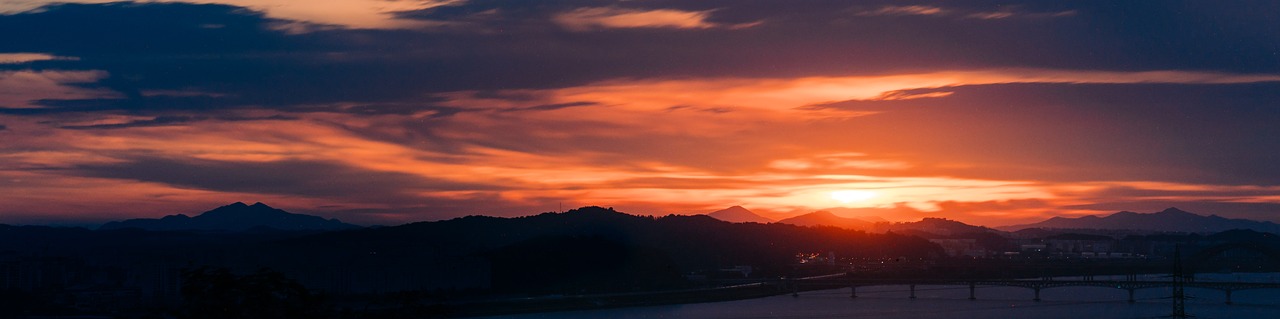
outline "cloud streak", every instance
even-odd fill
[[[79,59],[72,57],[64,57],[41,53],[0,53],[0,65],[7,64],[20,64],[39,61],[51,61],[56,60],[73,61]]]
[[[900,6],[891,6],[884,6],[877,9],[859,12],[856,14],[862,16],[889,16],[912,15],[930,16],[931,15],[941,15],[946,14],[949,12],[941,7],[920,5]]]
[[[7,108],[44,108],[39,104],[39,100],[96,99],[109,99],[122,97],[121,95],[110,90],[98,88],[90,88],[78,85],[95,83],[109,76],[106,72],[98,71],[51,71],[20,70],[16,71],[0,71],[0,109]]]
[[[373,28],[382,29],[419,28],[431,26],[420,21],[398,19],[394,13],[417,10],[427,10],[440,7],[460,4],[465,1],[453,0],[317,0],[304,3],[276,0],[215,0],[201,2],[238,6],[262,12],[273,18],[318,25],[331,25],[352,28]],[[113,0],[84,0],[54,1],[35,0],[9,2],[0,5],[0,14],[11,14],[29,12],[39,10],[46,6],[64,3],[94,4],[117,3],[121,1]],[[309,30],[305,27],[283,24],[278,27],[291,30]],[[163,0],[158,2],[184,3],[188,1],[172,0]],[[210,24],[206,27],[217,28],[218,24]]]
[[[161,116],[150,119],[138,120],[132,120],[120,123],[107,123],[80,125],[65,125],[59,127],[64,129],[81,130],[110,129],[121,129],[141,127],[149,127],[181,125],[204,121],[214,120],[219,121],[271,121],[296,120],[299,118],[290,116],[278,115],[259,117],[223,116],[218,117],[200,116]]]

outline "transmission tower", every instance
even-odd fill
[[[1185,310],[1185,304],[1184,283],[1185,281],[1184,272],[1181,261],[1181,247],[1179,244],[1175,249],[1173,260],[1172,287],[1172,301],[1173,311],[1170,317],[1177,319],[1184,319],[1189,317]]]

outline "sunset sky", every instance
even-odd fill
[[[279,208],[362,224],[392,224],[473,215],[517,216],[595,204],[646,215],[705,213],[737,204],[773,217],[834,207],[847,216],[907,221],[929,216],[993,226],[1124,210],[1151,212],[1173,206],[1203,214],[1280,221],[1280,1],[874,1],[636,0],[628,1],[354,0],[58,1],[0,1],[0,224],[71,224],[199,212],[235,201],[264,202]]]

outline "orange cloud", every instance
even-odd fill
[[[891,5],[878,8],[878,9],[859,12],[856,15],[865,16],[883,16],[906,15],[939,15],[947,13],[947,10],[939,7],[919,5],[899,6],[894,6]]]
[[[420,21],[397,18],[393,13],[405,11],[422,10],[444,6],[459,5],[466,0],[319,0],[301,1],[279,0],[208,0],[198,2],[230,5],[244,7],[263,12],[269,17],[295,21],[352,28],[375,29],[415,28],[436,25],[440,22]],[[107,3],[120,2],[116,0],[33,0],[31,1],[10,1],[0,2],[0,14],[7,14],[25,12],[47,5],[57,3]],[[308,31],[309,29],[284,24],[283,28],[294,31]],[[187,2],[178,0],[161,0],[157,2]]]
[[[220,198],[257,197],[299,207],[340,206],[346,209],[383,209],[398,205],[373,199],[330,198],[300,194],[261,194],[115,178],[68,176],[66,172],[83,165],[109,166],[142,156],[169,159],[247,163],[322,162],[374,173],[393,173],[464,186],[446,189],[406,189],[410,201],[501,202],[524,207],[552,207],[559,202],[653,209],[708,210],[731,203],[768,211],[787,211],[842,206],[885,209],[908,207],[919,214],[942,216],[961,210],[970,221],[989,222],[1084,211],[1054,208],[1093,202],[1119,187],[1184,193],[1132,195],[1142,199],[1195,198],[1247,202],[1276,202],[1276,189],[1220,189],[1211,185],[1143,184],[1136,182],[1050,183],[1011,179],[957,177],[941,166],[967,163],[928,164],[916,160],[936,154],[881,154],[858,148],[862,140],[811,126],[819,120],[834,128],[846,124],[831,120],[864,114],[804,107],[844,100],[947,98],[943,95],[912,96],[904,90],[1002,83],[1244,83],[1280,80],[1280,76],[1168,71],[1146,72],[1104,72],[1027,69],[999,69],[868,76],[755,79],[746,78],[622,79],[560,89],[516,90],[487,95],[454,91],[443,104],[466,111],[441,118],[432,114],[357,116],[339,113],[310,113],[295,121],[217,121],[109,130],[63,130],[55,126],[124,123],[146,119],[135,116],[82,114],[68,119],[55,116],[3,117],[5,141],[0,147],[0,177],[8,179],[2,201],[55,201],[51,194],[69,194],[82,204],[65,204],[69,211],[97,200],[122,207],[160,197],[169,202],[216,202]],[[875,193],[866,199],[844,203],[830,195],[841,190]],[[572,108],[535,108],[540,105],[591,102]],[[964,205],[972,202],[1011,203],[1006,212],[994,211],[1002,205]],[[263,117],[262,111],[242,111],[241,117]],[[91,81],[98,77],[82,75],[66,81]],[[405,220],[448,217],[430,214]],[[489,98],[511,94],[527,99]],[[888,135],[867,139],[893,139]]]
[[[487,109],[529,107],[538,105],[583,102],[593,102],[607,107],[609,113],[628,112],[664,114],[673,110],[716,110],[717,117],[742,120],[767,118],[805,120],[862,116],[873,113],[832,110],[807,106],[850,100],[893,100],[947,97],[950,92],[905,93],[906,90],[941,88],[970,85],[1021,83],[1100,83],[1122,84],[1143,83],[1186,83],[1209,84],[1270,82],[1280,81],[1280,75],[1174,71],[1146,71],[1132,72],[1056,70],[1048,69],[990,69],[865,76],[772,78],[625,79],[606,81],[575,87],[545,90],[512,90],[505,92],[511,95],[536,97],[533,101],[514,101],[479,96],[473,92],[459,92],[448,95],[451,99],[449,106],[470,109]],[[610,122],[620,120],[643,120],[648,123],[660,125],[642,117],[607,116],[593,119]],[[573,110],[582,116],[589,111]]]
[[[71,57],[56,56],[42,53],[23,53],[0,53],[0,64],[15,64],[32,62],[37,61],[60,60],[77,60],[77,58]]]
[[[670,9],[657,9],[647,10],[610,7],[597,7],[595,8],[581,8],[558,14],[553,17],[554,22],[569,30],[578,31],[585,31],[594,29],[617,28],[666,28],[689,29],[702,29],[718,27],[727,27],[736,28],[752,26],[756,24],[722,25],[706,21],[711,11],[686,11]]]

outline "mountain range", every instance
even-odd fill
[[[1072,218],[1064,217],[1054,217],[1038,223],[997,227],[997,229],[1008,231],[1016,231],[1033,228],[1050,229],[1090,229],[1113,230],[1133,230],[1140,231],[1205,233],[1218,232],[1235,229],[1248,229],[1261,232],[1280,233],[1280,224],[1270,222],[1241,219],[1231,219],[1213,215],[1206,216],[1193,213],[1174,208],[1169,208],[1162,211],[1153,213],[1138,213],[1127,211],[1123,211],[1102,217],[1092,215]]]
[[[924,218],[919,221],[911,222],[890,223],[886,222],[881,223],[877,223],[872,227],[871,231],[878,232],[899,232],[923,235],[934,235],[942,237],[992,233],[1001,233],[1001,231],[981,226],[970,225],[958,221],[941,218]],[[927,238],[932,236],[922,236]]]
[[[273,208],[260,202],[248,205],[241,201],[199,214],[193,218],[184,214],[170,215],[157,219],[132,219],[107,223],[98,228],[102,230],[127,229],[131,228],[156,231],[175,231],[186,230],[239,232],[253,230],[261,230],[322,231],[356,229],[361,226],[344,223],[336,219],[326,219],[316,216],[290,213],[280,209]]]
[[[707,214],[709,216],[722,221],[738,223],[746,222],[786,224],[800,226],[827,226],[880,233],[892,231],[923,235],[927,237],[943,237],[968,234],[999,233],[1000,231],[986,227],[970,225],[957,221],[940,218],[925,218],[919,221],[893,223],[877,217],[873,220],[846,217],[826,209],[787,218],[775,221],[752,212],[740,206],[734,206]]]

